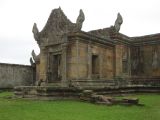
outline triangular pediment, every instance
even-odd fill
[[[82,25],[85,19],[85,18],[84,14],[82,10],[80,10],[79,15],[77,18],[77,19],[76,23],[73,23],[69,20],[61,9],[62,8],[58,8],[53,10],[52,11],[48,19],[46,24],[40,33],[38,29],[36,24],[35,22],[32,31],[34,35],[35,40],[36,40],[39,45],[39,46],[50,45],[54,43],[61,43],[63,35],[72,32],[77,32],[81,31]]]
[[[52,10],[52,11],[45,26],[41,32],[40,33],[41,35],[56,34],[62,34],[67,32],[71,32],[74,28],[75,27],[75,23],[73,23],[69,20],[61,9],[62,8],[60,8],[56,9]]]

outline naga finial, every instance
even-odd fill
[[[61,11],[61,9],[60,5],[58,9],[60,9]]]
[[[34,62],[31,56],[30,59],[30,63],[32,67],[34,64]]]
[[[82,25],[85,19],[85,16],[82,10],[83,9],[80,9],[78,19],[77,17],[76,24],[76,30],[80,31],[82,27]]]
[[[39,45],[39,31],[37,27],[37,25],[38,24],[34,23],[32,31],[34,35],[35,40],[38,42]]]
[[[122,22],[123,24],[123,19],[121,15],[120,14],[119,12],[117,15],[117,18],[115,22],[114,27],[117,33],[118,32],[119,32]]]
[[[34,50],[32,50],[31,54],[32,56],[30,60],[30,62],[31,64],[33,60],[33,63],[35,63],[39,62],[40,58],[40,54],[38,55],[35,54]]]
[[[36,61],[37,56],[34,51],[33,49],[31,54],[34,61]]]

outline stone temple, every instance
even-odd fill
[[[85,15],[81,9],[77,18],[76,23],[72,23],[65,15],[61,9],[62,8],[53,9],[44,28],[40,31],[39,31],[35,22],[32,31],[35,39],[40,49],[40,54],[36,55],[34,51],[32,51],[32,56],[30,59],[31,64],[35,69],[35,81],[34,86],[24,86],[16,87],[15,90],[17,95],[30,96],[47,96],[54,97],[61,96],[70,97],[76,96],[79,91],[84,90],[106,91],[110,88],[114,89],[128,87],[140,87],[151,86],[149,87],[160,85],[160,34],[155,34],[137,37],[129,37],[119,32],[123,21],[122,17],[119,12],[115,21],[115,24],[110,27],[101,29],[94,30],[87,32],[81,30],[83,23],[85,19]]]

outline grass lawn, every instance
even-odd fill
[[[117,105],[111,106],[97,105],[89,103],[82,102],[76,101],[63,101],[65,100],[59,101],[34,101],[30,100],[12,99],[11,99],[6,98],[12,95],[12,93],[8,92],[2,92],[4,93],[0,93],[0,120],[160,120],[160,95],[156,94],[148,94],[134,95],[134,97],[138,97],[140,99],[140,103],[145,104],[144,106],[125,106]]]

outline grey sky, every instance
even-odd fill
[[[158,0],[100,0],[0,0],[0,62],[7,63],[29,64],[29,60],[32,49],[36,49],[35,50],[38,55],[39,50],[37,45],[33,38],[32,31],[32,27],[34,22],[36,22],[40,31],[43,28],[47,20],[52,9],[57,8],[60,6],[68,18],[73,22],[75,22],[77,17],[79,13],[79,9],[83,9],[85,15],[85,19],[82,30],[87,31],[94,29],[104,28],[113,25],[116,18],[118,12],[120,12],[123,18],[123,23],[120,32],[129,36],[137,36],[149,34],[160,33],[160,1]]]

